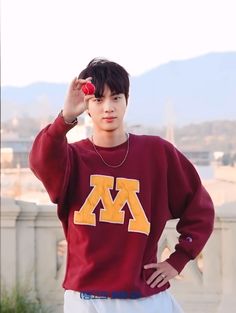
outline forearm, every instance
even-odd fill
[[[59,115],[52,124],[49,125],[40,132],[36,138],[33,144],[32,149],[29,156],[29,164],[31,169],[37,177],[41,180],[49,194],[50,197],[53,202],[58,202],[61,195],[66,187],[69,175],[70,175],[71,161],[72,163],[70,147],[67,142],[66,133],[75,125],[66,123],[61,115]]]
[[[168,180],[169,202],[169,207],[173,218],[179,218],[179,221],[177,225],[177,230],[180,235],[178,243],[175,248],[176,251],[173,253],[167,261],[180,272],[188,261],[195,258],[200,253],[212,232],[214,223],[214,209],[212,201],[208,193],[204,187],[196,170],[189,160],[175,148],[169,145],[167,152],[168,160]]]
[[[200,186],[198,190],[192,199],[186,207],[177,225],[177,230],[180,235],[179,237],[179,241],[175,247],[175,252],[171,255],[167,261],[179,272],[181,272],[186,263],[192,259],[196,258],[197,256],[202,250],[210,236],[213,230],[214,224],[214,209],[212,201],[209,195],[203,186]]]

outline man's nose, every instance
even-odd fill
[[[107,112],[113,112],[114,110],[114,108],[112,103],[110,99],[108,99],[104,101],[104,111]]]

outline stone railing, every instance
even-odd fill
[[[58,313],[62,312],[63,296],[63,290],[61,286],[64,273],[64,269],[65,259],[62,263],[58,251],[59,243],[65,238],[59,221],[56,216],[56,209],[55,205],[37,205],[34,203],[14,200],[6,198],[2,200],[1,223],[1,282],[4,288],[10,289],[13,288],[18,284],[30,290],[35,297],[39,299],[45,304],[53,308],[53,312]]]
[[[34,203],[14,200],[10,198],[2,198],[1,223],[1,284],[8,289],[14,288],[18,283],[28,287],[32,295],[51,307],[55,313],[62,313],[63,297],[63,290],[61,286],[65,269],[65,247],[64,236],[60,222],[57,218],[55,205],[38,205]],[[236,235],[236,202],[223,205],[217,208],[217,215],[213,234],[199,257],[189,263],[178,277],[172,281],[171,290],[183,307],[186,313],[215,313],[232,312],[232,308],[236,306],[236,290],[235,286],[236,276],[236,255],[234,239]],[[170,221],[167,225],[159,244],[159,257],[163,259],[173,250],[178,235],[175,229],[176,221]]]

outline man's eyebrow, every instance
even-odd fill
[[[111,94],[112,96],[122,94],[119,92],[113,91]]]

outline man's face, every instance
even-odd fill
[[[112,94],[110,90],[106,84],[105,86],[103,96],[100,98],[95,98],[95,96],[89,98],[88,103],[88,112],[92,119],[95,131],[113,131],[119,129],[123,129],[123,120],[126,109],[126,99],[124,94]]]

